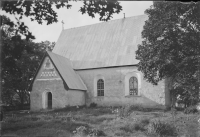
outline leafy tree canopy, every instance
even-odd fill
[[[29,30],[28,28],[21,20],[24,16],[29,17],[32,21],[36,21],[40,24],[46,22],[47,25],[58,22],[58,16],[53,7],[55,6],[57,9],[64,8],[68,9],[72,7],[71,1],[67,0],[62,1],[58,0],[21,0],[11,1],[4,0],[0,2],[1,6],[1,10],[14,15],[19,15],[19,18],[16,18],[17,22],[16,24],[9,19],[5,16],[0,16],[0,21],[2,35],[1,40],[2,38],[1,57],[0,68],[2,68],[0,75],[2,83],[2,93],[4,102],[8,100],[11,105],[12,103],[13,96],[18,95],[22,104],[24,103],[25,98],[28,94],[27,88],[32,78],[46,49],[52,50],[56,43],[51,43],[47,41],[39,43],[35,43],[30,40],[36,39]],[[113,14],[118,13],[123,9],[117,0],[110,0],[112,1],[104,0],[89,0],[91,1],[84,0],[83,3],[83,7],[80,7],[80,12],[83,14],[87,14],[93,18],[96,14],[100,14],[100,21],[106,21],[111,19]],[[26,36],[26,40],[22,40],[22,36]]]
[[[62,8],[66,8],[68,9],[72,7],[72,1],[68,0],[60,1],[62,0],[26,0],[28,1],[23,0],[11,1],[7,1],[3,0],[2,3],[2,10],[6,11],[8,13],[12,14],[16,14],[20,16],[19,19],[23,19],[23,16],[30,17],[31,21],[36,21],[40,24],[41,24],[46,21],[47,25],[53,23],[58,22],[58,16],[56,12],[54,11],[53,6],[54,6],[58,9]],[[83,1],[83,5],[82,8],[81,6],[79,11],[83,14],[87,14],[93,18],[94,18],[96,13],[100,16],[100,21],[107,21],[111,19],[113,14],[118,13],[122,10],[122,7],[117,0],[93,0],[87,1],[89,0],[85,0]],[[29,37],[26,39],[29,39],[30,35],[26,36]]]
[[[24,15],[31,18],[32,21],[35,20],[41,25],[43,21],[47,21],[47,25],[58,21],[57,18],[57,13],[54,11],[53,6],[54,6],[58,9],[62,8],[66,8],[68,9],[72,7],[71,1],[69,0],[63,0],[65,1],[57,0],[35,0],[31,1],[20,0],[16,1],[4,1],[2,2],[3,8],[1,9],[11,14],[19,14],[21,19]],[[80,10],[83,14],[88,13],[89,16],[94,17],[95,17],[95,13],[100,15],[100,20],[102,21],[106,21],[111,19],[113,14],[115,13],[119,13],[122,9],[121,5],[116,1],[118,0],[93,0],[87,1],[89,0],[84,0],[83,3],[84,3],[83,7],[80,7]]]
[[[143,72],[145,79],[149,82],[156,85],[160,81],[165,78],[170,77],[173,82],[173,89],[180,88],[184,89],[184,92],[189,91],[198,91],[199,84],[198,79],[199,75],[200,57],[200,2],[195,3],[167,2],[154,2],[150,8],[145,11],[149,18],[145,23],[142,33],[143,40],[141,44],[138,46],[138,50],[136,52],[136,59],[140,60],[138,69]],[[194,95],[198,98],[197,94]]]
[[[2,58],[1,67],[2,65],[1,69],[2,93],[2,97],[3,101],[7,104],[13,104],[13,99],[16,94],[19,96],[20,101],[22,104],[26,101],[29,94],[27,90],[29,85],[42,58],[46,50],[52,50],[55,45],[55,42],[51,43],[48,41],[37,43],[35,43],[29,40],[29,41],[20,38],[23,33],[21,33],[18,29],[18,24],[13,23],[10,19],[4,16],[1,16],[2,20],[1,33],[2,31],[2,45],[1,60]],[[12,25],[8,25],[9,22]]]

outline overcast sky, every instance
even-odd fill
[[[64,8],[56,10],[58,14],[58,22],[50,25],[46,25],[46,23],[43,23],[43,25],[39,25],[36,21],[31,22],[29,18],[24,17],[23,20],[25,23],[29,28],[32,33],[36,38],[34,41],[37,42],[45,41],[47,40],[52,42],[56,42],[62,30],[62,24],[61,22],[63,19],[64,23],[64,29],[72,28],[92,24],[99,23],[99,16],[96,15],[94,19],[86,14],[82,15],[79,11],[80,7],[83,5],[83,2],[71,2],[73,8],[69,9]],[[128,17],[132,16],[141,15],[145,13],[143,12],[153,4],[153,2],[151,1],[124,1],[119,3],[121,4],[123,9],[119,14],[115,14],[111,20],[123,18],[123,13],[125,13],[125,16]],[[7,15],[12,19],[10,20],[14,20],[14,19],[13,15],[11,15],[5,14]]]

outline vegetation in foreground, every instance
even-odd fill
[[[33,112],[11,112],[7,113],[3,123],[2,121],[2,135],[5,136],[41,136],[78,137],[113,136],[121,136],[125,137],[129,136],[133,137],[140,136],[144,137],[167,136],[190,136],[197,137],[200,132],[198,126],[198,119],[200,119],[199,113],[189,114],[184,114],[183,112],[179,111],[174,112],[170,111],[165,112],[162,110],[157,110],[147,109],[139,107],[129,106],[124,107],[114,107],[104,108],[100,107],[86,108],[67,108],[49,111]]]

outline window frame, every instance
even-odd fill
[[[125,89],[124,96],[127,97],[137,97],[141,96],[141,83],[142,85],[141,81],[142,79],[141,78],[142,76],[140,72],[136,71],[131,71],[133,72],[127,72],[125,76],[124,83],[125,81]],[[130,95],[130,91],[129,80],[131,77],[136,77],[138,81],[138,91],[137,95]]]
[[[104,80],[102,79],[98,79],[97,82],[97,96],[99,97],[104,96],[104,86],[105,88],[104,84]]]
[[[133,76],[129,78],[129,95],[132,96],[138,96],[138,78],[134,76]],[[135,86],[135,82],[136,80],[137,84]],[[133,90],[136,90],[136,93],[134,94],[135,91]],[[131,84],[131,82],[132,82],[132,83]],[[132,84],[134,85],[131,85]]]

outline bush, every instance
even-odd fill
[[[90,129],[89,132],[89,137],[93,137],[98,136],[100,137],[105,136],[107,135],[101,130],[98,130],[94,128],[95,129]]]
[[[85,107],[85,105],[81,106],[73,106],[67,105],[63,108],[58,108],[53,110],[52,112],[61,112],[72,111],[76,111]]]
[[[151,134],[159,136],[175,136],[177,135],[176,128],[174,126],[167,123],[166,123],[159,121],[153,121],[151,122],[150,122],[147,128],[148,133]]]
[[[184,111],[185,114],[191,114],[192,113],[193,114],[198,112],[197,108],[195,107],[197,106],[189,106],[191,107],[187,107]]]
[[[145,130],[144,126],[140,123],[136,123],[134,126],[134,130],[139,131],[145,131]]]
[[[134,130],[139,131],[145,131],[147,129],[147,125],[150,123],[149,120],[150,119],[142,119],[142,120],[135,124],[134,129]]]
[[[138,131],[145,131],[147,128],[148,123],[149,125],[149,119],[144,119],[140,121],[135,122],[137,123],[131,122],[129,122],[119,129],[126,131],[124,132],[129,132],[133,133],[135,131],[133,130]]]
[[[89,127],[81,126],[77,128],[75,129],[77,130],[73,131],[73,132],[75,136],[76,137],[85,137],[83,136],[91,137],[106,136],[106,135],[103,131],[95,129],[95,128],[90,129]]]
[[[148,125],[150,123],[149,119],[142,119],[140,123],[142,123],[144,125]]]
[[[126,111],[130,113],[134,111],[148,112],[157,111],[162,109],[158,107],[156,108],[155,106],[155,108],[140,106],[142,105],[129,105],[125,107]]]
[[[125,106],[125,107],[120,108],[118,112],[119,117],[121,118],[125,118],[129,116],[130,114],[129,115],[130,107],[129,106]]]
[[[97,104],[93,102],[93,103],[90,104],[90,108],[94,108],[97,107]]]
[[[148,112],[157,111],[155,110],[159,111],[162,110],[162,109],[158,107],[156,108],[144,107],[140,105],[126,105],[128,106],[115,107],[111,107],[112,113],[114,113],[118,114],[119,117],[123,118],[127,117],[134,111]]]
[[[132,106],[126,105],[128,106],[123,106],[119,108],[117,108],[113,110],[112,109],[112,113],[116,113],[118,117],[122,118],[126,118],[127,117],[131,114],[132,110]]]
[[[134,129],[134,126],[136,125],[129,123],[125,124],[124,126],[120,127],[120,130],[124,130],[123,131],[132,133]]]
[[[7,121],[5,122],[12,123],[16,123],[20,121],[20,118],[12,117],[4,119]]]

